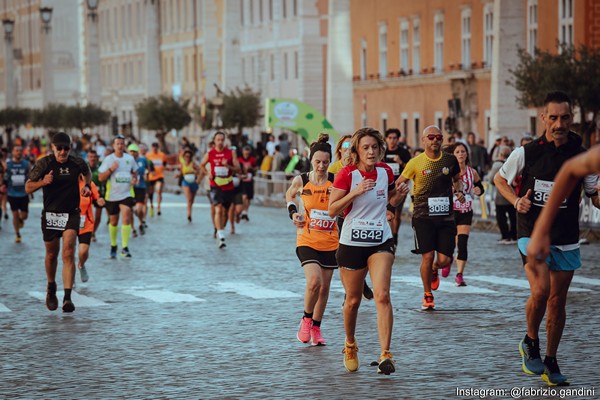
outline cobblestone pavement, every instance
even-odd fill
[[[341,309],[343,291],[337,271],[322,328],[329,345],[314,348],[298,342],[295,337],[303,306],[304,277],[295,254],[295,232],[284,209],[252,207],[249,222],[240,224],[237,234],[227,238],[228,248],[219,251],[214,240],[205,196],[197,199],[193,223],[187,223],[182,196],[166,195],[162,216],[149,219],[147,235],[130,240],[131,260],[110,260],[108,233],[103,223],[88,263],[90,281],[82,284],[77,276],[74,313],[50,312],[44,306],[45,285],[43,244],[39,224],[39,204],[34,204],[23,232],[24,243],[15,244],[10,221],[2,221],[0,235],[0,368],[0,398],[82,399],[87,398],[168,399],[247,398],[395,398],[446,399],[456,397],[456,388],[501,389],[542,386],[542,379],[522,373],[517,346],[525,332],[524,309],[528,288],[515,246],[498,246],[496,234],[476,232],[471,235],[469,264],[465,276],[469,286],[457,289],[451,280],[443,280],[436,297],[437,312],[420,312],[422,289],[418,272],[419,258],[411,254],[412,238],[408,223],[402,226],[392,285],[394,320],[392,347],[398,371],[390,376],[381,376],[368,364],[379,356],[374,302],[362,302],[357,330],[361,369],[350,375],[342,366],[343,324]],[[570,378],[573,388],[598,386],[597,368],[600,363],[600,319],[595,309],[600,303],[599,243],[582,247],[584,266],[577,274],[569,297],[568,320],[559,352],[560,367]]]

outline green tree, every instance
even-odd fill
[[[66,107],[63,112],[62,120],[63,122],[64,128],[71,128],[76,129],[82,133],[83,133],[84,129],[107,124],[110,118],[110,112],[92,104],[89,104],[84,107],[79,105]]]
[[[135,109],[139,126],[144,129],[155,131],[155,135],[162,150],[168,154],[165,137],[171,129],[180,130],[187,126],[191,121],[191,117],[188,111],[189,100],[177,101],[168,96],[161,95],[154,97],[147,98],[135,105]]]
[[[570,95],[575,106],[579,108],[581,119],[581,132],[585,145],[590,145],[590,136],[595,131],[597,122],[600,115],[600,49],[589,48],[583,45],[578,48],[571,46],[562,45],[558,54],[540,50],[536,48],[533,56],[524,49],[519,47],[518,54],[520,63],[515,69],[511,69],[512,79],[506,82],[517,89],[520,93],[516,100],[522,108],[535,107],[542,107],[546,94],[551,91],[560,90]]]
[[[223,102],[223,108],[221,111],[221,118],[223,123],[223,127],[227,129],[236,129],[233,142],[239,142],[242,134],[243,128],[256,126],[262,116],[261,111],[261,100],[259,92],[254,92],[248,87],[243,90],[237,89],[236,90],[224,95]]]
[[[12,134],[14,130],[19,128],[20,126],[24,125],[30,121],[31,110],[24,108],[11,107],[4,109],[0,110],[0,126],[4,127],[6,135],[7,141],[7,145],[12,148]]]

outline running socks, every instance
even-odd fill
[[[118,226],[114,226],[110,224],[109,225],[109,234],[110,238],[111,246],[116,247],[117,245]]]
[[[219,239],[224,239],[225,237],[224,230],[220,229],[221,230],[217,230],[217,234]]]
[[[52,292],[56,292],[57,288],[57,286],[56,282],[49,282],[47,286],[48,291]]]
[[[538,339],[534,339],[530,338],[526,333],[525,339],[524,337],[524,342],[527,344],[536,344],[536,342],[539,343],[539,337]]]
[[[122,225],[121,227],[122,245],[123,249],[128,247],[128,242],[131,235],[132,229],[132,225],[130,224],[128,225]],[[116,234],[115,236],[115,245],[116,243]]]
[[[320,319],[319,321],[313,319],[313,326],[316,327],[320,327],[321,323]]]
[[[304,313],[303,317],[308,319],[312,319],[313,315],[313,313],[307,313],[305,310]]]
[[[72,289],[64,289],[64,301],[71,301],[71,293]]]

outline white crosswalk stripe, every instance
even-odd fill
[[[125,293],[138,297],[144,298],[155,302],[162,303],[187,302],[204,302],[205,300],[194,296],[189,294],[178,293],[170,291],[164,290],[126,290]]]
[[[232,292],[255,299],[287,298],[291,298],[302,297],[302,295],[285,290],[276,290],[259,286],[250,282],[221,282],[214,285],[215,289],[219,292],[225,293]]]
[[[76,307],[89,307],[108,306],[109,304],[95,298],[79,294],[73,289],[71,296],[71,298]],[[29,295],[37,299],[45,302],[46,296],[46,292],[33,291],[29,291]],[[59,307],[61,304],[62,294],[62,290],[58,289],[57,294],[59,301]]]
[[[441,281],[439,286],[438,291],[443,292],[455,293],[476,294],[489,294],[498,293],[494,290],[470,285],[463,287],[457,287],[454,283],[453,278],[443,278],[440,276]],[[420,287],[422,288],[422,281],[420,277],[416,276],[392,276],[392,282],[398,282],[407,284],[411,286]]]
[[[495,276],[470,276],[469,279],[486,282],[494,284],[509,286],[515,287],[528,290],[530,289],[528,281],[525,278],[521,279],[508,278]],[[575,287],[571,286],[568,291],[575,292],[589,292],[592,290],[583,288]]]

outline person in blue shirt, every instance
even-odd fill
[[[13,216],[13,225],[16,236],[16,243],[21,243],[21,239],[20,230],[28,216],[28,211],[29,197],[25,190],[25,183],[28,177],[30,166],[30,162],[23,158],[23,148],[19,145],[15,145],[12,150],[12,158],[7,161],[7,169],[5,178],[8,190],[7,195],[8,201],[10,205]]]
[[[147,188],[147,176],[152,168],[152,164],[144,157],[139,155],[139,146],[133,143],[128,146],[128,151],[135,159],[137,166],[138,179],[133,188],[134,192],[135,206],[134,212],[137,216],[140,222],[139,229],[141,235],[145,235],[145,209],[147,206],[148,197]]]

